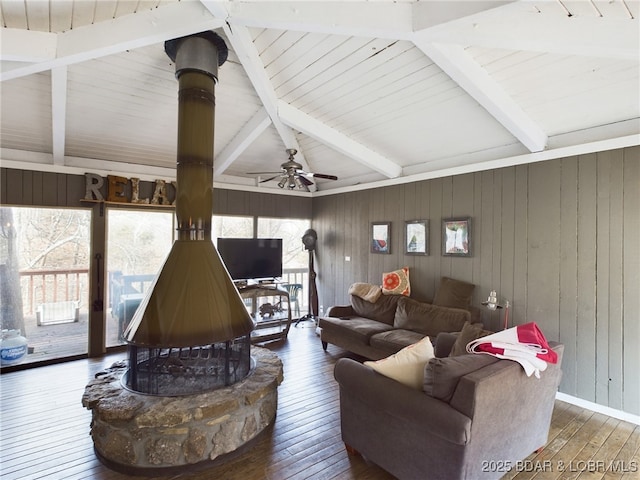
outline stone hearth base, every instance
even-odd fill
[[[254,371],[244,380],[228,387],[201,394],[177,397],[162,397],[139,394],[125,389],[120,382],[127,364],[120,362],[101,372],[86,386],[82,401],[83,406],[92,411],[91,433],[97,455],[108,466],[116,470],[147,475],[151,471],[158,471],[183,466],[200,466],[235,451],[255,437],[274,421],[277,407],[277,388],[283,378],[282,363],[276,354],[264,348],[252,346],[252,356],[256,363]]]

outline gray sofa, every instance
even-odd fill
[[[357,452],[400,479],[499,479],[512,467],[546,444],[556,392],[560,381],[563,345],[550,342],[558,357],[558,364],[549,364],[539,379],[527,376],[519,363],[482,354],[464,354],[450,357],[446,356],[456,337],[450,334],[439,334],[436,343],[436,357],[425,366],[424,390],[420,391],[397,382],[352,359],[342,358],[336,363],[334,374],[339,384],[342,438],[351,453]]]
[[[329,307],[326,317],[319,318],[320,336],[323,348],[326,351],[328,344],[336,345],[371,360],[378,360],[389,356],[427,336],[434,342],[439,332],[460,332],[466,323],[480,323],[480,311],[470,305],[474,285],[444,277],[432,303],[423,302],[401,295],[382,295],[373,303],[354,295],[350,296],[351,305]]]

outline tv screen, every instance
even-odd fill
[[[282,258],[283,246],[282,239],[273,238],[267,239],[243,238],[218,238],[218,250],[223,261],[233,280],[240,280],[274,278],[282,276]]]

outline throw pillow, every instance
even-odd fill
[[[482,324],[472,324],[466,321],[454,344],[449,355],[451,357],[466,354],[466,345],[472,341],[483,336],[483,328]]]
[[[434,305],[446,306],[448,307],[468,309],[471,304],[473,292],[475,288],[474,284],[469,283],[453,279],[446,277],[442,277],[440,284],[433,301]]]
[[[443,307],[422,302],[416,300],[408,297],[401,296],[398,301],[393,324],[395,328],[415,331],[434,338],[441,332],[459,332],[471,318],[470,312],[467,310]]]
[[[434,358],[434,349],[429,337],[426,337],[416,343],[408,346],[396,353],[384,359],[376,361],[365,361],[364,364],[370,367],[379,373],[395,380],[405,385],[419,390],[423,388],[425,366],[430,359]]]
[[[388,324],[389,325],[393,325],[398,300],[405,297],[398,295],[381,295],[375,303],[372,303],[354,295],[350,295],[350,302],[354,312],[358,316],[367,318]]]
[[[404,267],[392,272],[383,273],[382,278],[382,293],[387,295],[394,294],[409,296],[410,292],[409,271],[408,267]]]
[[[430,360],[425,367],[424,374],[424,381],[423,390],[428,395],[446,402],[449,402],[453,396],[461,377],[493,363],[499,361],[499,359],[490,355],[467,354],[453,357],[438,358],[436,357]]]

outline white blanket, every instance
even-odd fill
[[[550,348],[546,339],[536,324],[533,322],[516,326],[469,342],[466,347],[467,352],[489,354],[500,358],[512,360],[521,364],[528,376],[534,375],[540,379],[540,372],[546,370],[548,363],[557,363],[557,354]]]

